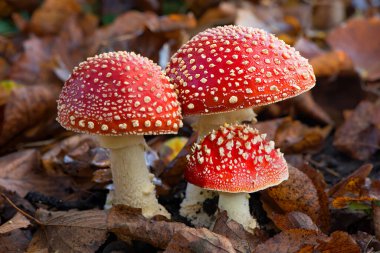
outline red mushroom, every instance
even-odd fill
[[[188,158],[189,162],[185,174],[185,179],[189,182],[202,188],[219,192],[219,201],[218,205],[221,210],[226,210],[230,218],[234,219],[245,227],[246,229],[251,230],[256,227],[256,221],[251,215],[249,210],[248,193],[255,192],[279,184],[283,181],[288,179],[288,167],[283,155],[279,150],[274,148],[274,142],[265,140],[265,134],[261,134],[255,129],[242,125],[226,125],[218,130],[213,132],[206,136],[194,147],[193,152]]]
[[[158,214],[170,216],[168,212],[157,202],[154,186],[151,181],[153,177],[149,172],[145,163],[144,152],[146,146],[143,134],[165,134],[176,133],[181,124],[180,106],[172,86],[162,72],[160,67],[147,58],[132,53],[122,52],[101,54],[90,58],[75,67],[70,77],[66,82],[63,88],[58,101],[58,120],[63,127],[72,131],[97,135],[101,145],[110,149],[111,166],[115,191],[113,204],[123,204],[142,209],[143,215],[149,217]]]
[[[254,120],[254,114],[251,108],[277,102],[300,94],[312,88],[315,84],[315,78],[312,67],[296,50],[274,36],[262,30],[254,28],[237,26],[223,26],[209,29],[198,34],[180,48],[172,57],[166,72],[175,86],[182,109],[183,116],[200,115],[195,127],[200,138],[225,123],[233,123]],[[191,219],[197,213],[202,206],[201,202],[209,195],[200,189],[189,184],[186,190],[186,197],[181,205],[181,214]],[[195,224],[205,222],[193,220]],[[197,219],[202,216],[196,215]]]

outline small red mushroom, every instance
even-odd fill
[[[202,188],[219,192],[219,201],[218,205],[221,210],[226,210],[230,218],[234,219],[245,227],[246,229],[251,230],[256,227],[256,221],[250,214],[248,201],[249,197],[248,193],[255,192],[279,184],[283,181],[288,179],[288,167],[283,155],[279,150],[274,148],[274,142],[265,140],[266,134],[259,134],[258,130],[242,125],[225,125],[218,130],[212,132],[206,136],[197,144],[193,147],[193,152],[188,158],[189,162],[185,172],[185,179],[190,183]]]
[[[155,194],[155,188],[151,181],[153,177],[149,172],[145,163],[144,152],[146,146],[143,134],[167,134],[176,133],[181,125],[180,107],[177,100],[177,96],[167,78],[162,72],[160,67],[148,59],[134,53],[120,52],[102,54],[89,58],[74,68],[73,72],[64,85],[58,101],[58,121],[65,128],[72,131],[97,135],[102,145],[110,149],[111,166],[115,191],[113,204],[123,204],[142,209],[143,215],[149,217],[160,214],[170,217],[169,213],[158,203]]]
[[[167,74],[175,86],[182,109],[183,116],[199,115],[198,121],[194,126],[201,138],[224,123],[236,123],[255,120],[255,115],[251,107],[266,105],[296,96],[311,89],[315,84],[315,78],[312,67],[295,49],[274,36],[260,29],[248,27],[236,26],[232,25],[208,29],[198,34],[180,48],[172,57],[166,69]],[[198,225],[203,223],[205,219],[197,221],[192,218],[195,214],[200,212],[203,200],[211,195],[198,188],[189,184],[186,190],[186,197],[182,203],[180,213]],[[196,215],[197,219],[202,216]]]

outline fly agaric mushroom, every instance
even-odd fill
[[[72,131],[97,135],[102,146],[110,149],[111,168],[115,190],[113,204],[123,204],[142,209],[143,216],[150,217],[159,214],[170,217],[169,213],[158,203],[155,193],[155,188],[152,182],[153,176],[147,168],[144,156],[146,145],[143,135],[176,133],[181,125],[180,107],[175,93],[172,86],[162,72],[160,67],[147,58],[132,53],[122,52],[103,53],[90,58],[75,67],[70,77],[65,83],[58,101],[58,121],[65,128]]]
[[[315,84],[315,78],[312,67],[295,49],[274,36],[260,29],[232,25],[208,29],[198,34],[180,48],[172,57],[166,69],[167,74],[175,86],[182,109],[183,116],[200,115],[195,127],[198,132],[199,139],[211,131],[226,123],[233,123],[253,120],[255,116],[251,108],[255,106],[260,106],[273,103],[296,96],[312,88]],[[202,202],[211,195],[190,184],[186,188],[186,197],[182,203],[180,213],[191,220],[195,224],[200,225],[207,221],[204,217],[197,215],[202,207]]]
[[[266,134],[259,134],[258,130],[252,128],[244,125],[225,125],[216,131],[214,130],[194,146],[192,154],[187,156],[189,162],[184,174],[187,181],[202,188],[220,192],[218,205],[221,210],[226,210],[230,218],[241,224],[248,230],[253,230],[257,225],[256,220],[251,216],[249,208],[249,196],[247,193],[255,192],[279,184],[283,181],[288,179],[288,167],[283,155],[279,150],[274,148],[274,142],[265,140]]]

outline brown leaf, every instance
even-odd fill
[[[311,219],[309,216],[301,212],[295,211],[293,211],[286,214],[287,215],[282,215],[274,213],[271,214],[270,217],[276,226],[283,231],[285,230],[296,229],[302,229],[319,231],[319,229]]]
[[[319,227],[321,224],[321,205],[319,201],[318,193],[312,181],[302,172],[296,168],[289,166],[289,179],[280,184],[280,185],[269,188],[263,191],[264,208],[269,215],[273,212],[282,214],[294,211],[299,211],[307,214]]]
[[[201,253],[205,252],[212,253],[237,253],[228,239],[223,236],[214,233],[204,228],[194,229],[193,227],[188,229],[179,231],[175,233],[164,253]]]
[[[25,252],[27,248],[30,241],[30,236],[28,231],[24,231],[20,229],[18,229],[5,234],[0,234],[0,253],[16,253]]]
[[[121,239],[131,238],[131,239],[145,242],[157,248],[166,248],[168,244],[176,232],[185,229],[190,229],[186,225],[177,222],[157,221],[149,220],[141,215],[141,210],[132,208],[125,206],[119,205],[113,207],[110,211],[107,222],[109,230],[117,235]]]
[[[9,190],[17,192],[20,196],[24,197],[29,191],[37,191],[45,194],[54,195],[59,197],[65,195],[65,189],[69,184],[68,178],[62,177],[57,177],[53,179],[44,173],[39,167],[39,152],[35,150],[24,150],[4,156],[0,158],[0,185]]]
[[[346,53],[340,50],[334,50],[336,51],[327,52],[317,56],[311,59],[310,63],[313,67],[314,72],[317,77],[327,77],[335,75],[345,71],[353,71],[353,65],[351,60]]]
[[[361,74],[361,76],[367,80],[373,81],[379,79],[380,79],[380,64],[379,60],[380,50],[380,36],[372,36],[375,34],[380,34],[380,20],[376,15],[371,18],[359,18],[351,19],[344,25],[340,26],[333,30],[328,34],[327,41],[334,49],[343,50],[350,56],[354,64]]]
[[[215,221],[212,231],[216,233],[224,236],[229,239],[235,250],[239,253],[252,252],[257,245],[265,240],[266,238],[263,231],[256,229],[255,234],[250,233],[244,229],[242,225],[233,220],[229,220],[226,211],[222,211],[224,212],[219,213]]]
[[[25,84],[29,84],[33,85],[49,80],[49,74],[52,75],[51,73],[48,73],[49,66],[51,59],[51,49],[54,42],[53,38],[45,38],[41,39],[37,37],[32,37],[22,42],[23,44],[24,52],[17,59],[13,64],[11,68],[10,79],[15,80],[21,83]]]
[[[314,250],[318,251],[319,252],[340,253],[359,253],[361,252],[360,248],[351,236],[345,232],[339,231],[335,231],[335,232],[331,234],[329,238],[327,240],[319,241],[319,245],[316,246]]]
[[[89,54],[92,55],[100,51],[115,51],[120,50],[133,51],[149,58],[156,62],[159,60],[159,52],[165,42],[169,40],[173,33],[193,28],[195,24],[195,18],[191,15],[174,15],[163,17],[159,17],[155,14],[151,12],[129,11],[117,17],[113,23],[105,27],[98,29],[91,40],[91,46]],[[177,35],[172,44],[182,36]]]
[[[30,221],[22,215],[20,213],[16,213],[16,215],[10,220],[0,226],[0,234],[2,234],[7,233],[20,228],[25,228],[29,226],[30,225]]]
[[[44,251],[53,252],[93,253],[105,242],[107,234],[106,216],[107,218],[106,212],[99,210],[80,211],[58,212],[50,212],[43,210],[38,210],[36,214],[37,218],[43,222],[43,226],[36,232],[28,248],[27,252],[32,253]]]
[[[36,125],[42,121],[46,121],[46,118],[51,117],[56,112],[56,99],[59,91],[53,87],[37,85],[38,86],[32,86],[16,88],[14,89],[8,99],[4,114],[4,120],[1,122],[2,128],[0,135],[0,145],[4,144],[23,131],[24,131],[31,127]]]
[[[282,124],[278,128],[275,138],[275,142],[279,148],[280,147],[283,152],[288,153],[299,153],[317,149],[319,148],[332,128],[328,126],[324,128],[316,127],[309,127],[303,124],[299,121],[294,121],[290,118],[286,118]]]
[[[282,152],[287,154],[292,153],[302,153],[319,149],[325,139],[332,128],[329,125],[323,128],[317,127],[310,127],[301,123],[300,121],[296,121],[289,117],[277,119],[256,123],[254,127],[263,132],[268,134],[268,138],[275,140],[276,146],[280,148]]]
[[[311,92],[307,92],[305,93],[300,95],[294,98],[293,99],[294,109],[296,110],[296,114],[297,116],[301,116],[305,118],[311,119],[317,122],[318,123],[326,125],[332,125],[333,121],[330,117],[315,101],[312,96]]]
[[[364,196],[349,197],[347,196],[337,196],[339,197],[335,197],[332,201],[332,206],[337,209],[344,208],[346,208],[349,204],[356,203],[362,204],[367,203],[369,207],[370,206],[372,201],[377,200],[372,197]]]
[[[344,196],[348,193],[350,193],[358,195],[366,195],[368,194],[367,189],[363,186],[365,186],[365,181],[368,176],[372,170],[373,166],[372,164],[365,164],[340,181],[332,187],[330,189],[328,192],[329,197],[335,198],[336,197],[340,196]]]
[[[379,149],[380,139],[380,101],[373,103],[366,101],[362,101],[346,119],[345,121],[337,130],[334,137],[334,146],[341,151],[349,155],[353,158],[361,160],[367,160]]]
[[[319,214],[319,220],[317,223],[321,230],[326,233],[329,231],[330,227],[330,220],[329,201],[328,196],[326,191],[327,187],[327,185],[321,172],[315,169],[308,164],[304,163],[300,168],[301,171],[306,174],[313,183],[313,184],[317,191],[320,207]]]
[[[296,252],[306,245],[316,245],[318,240],[322,240],[327,238],[327,236],[318,231],[301,229],[292,229],[290,230],[284,231],[280,233],[263,243],[257,246],[254,252],[257,253],[281,253]]]
[[[65,22],[71,15],[75,15],[80,12],[81,8],[78,2],[73,0],[46,0],[33,14],[31,18],[30,25],[31,31],[39,35],[48,35],[57,34],[61,29]]]
[[[42,162],[45,169],[50,173],[56,174],[58,170],[67,174],[78,177],[85,177],[92,178],[94,170],[91,163],[96,154],[95,149],[99,144],[93,136],[85,135],[75,135],[65,139],[60,142],[56,143],[50,150],[43,154],[42,158]],[[104,153],[106,151],[103,149]]]

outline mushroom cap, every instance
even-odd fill
[[[140,135],[147,134],[159,134],[176,133],[181,125],[181,117],[180,106],[173,88],[159,66],[150,60],[137,54],[120,51],[101,54],[90,58],[78,65],[64,85],[58,100],[58,114],[57,121],[65,128],[72,131],[92,134],[116,136],[134,134]]]
[[[274,142],[265,140],[266,134],[259,134],[258,130],[252,128],[244,125],[226,125],[215,131],[205,137],[199,144],[195,144],[192,154],[188,158],[189,162],[184,174],[187,181],[202,188],[218,191],[234,193],[241,192],[253,192],[277,185],[283,181],[288,179],[288,167],[283,155],[279,150],[274,148]]]
[[[206,114],[225,112],[249,107],[266,105],[292,97],[311,89],[315,84],[315,78],[313,70],[307,59],[303,58],[295,49],[276,37],[262,30],[255,28],[229,25],[208,29],[198,34],[180,48],[172,57],[166,69],[167,74],[176,88],[181,106],[183,115]]]

